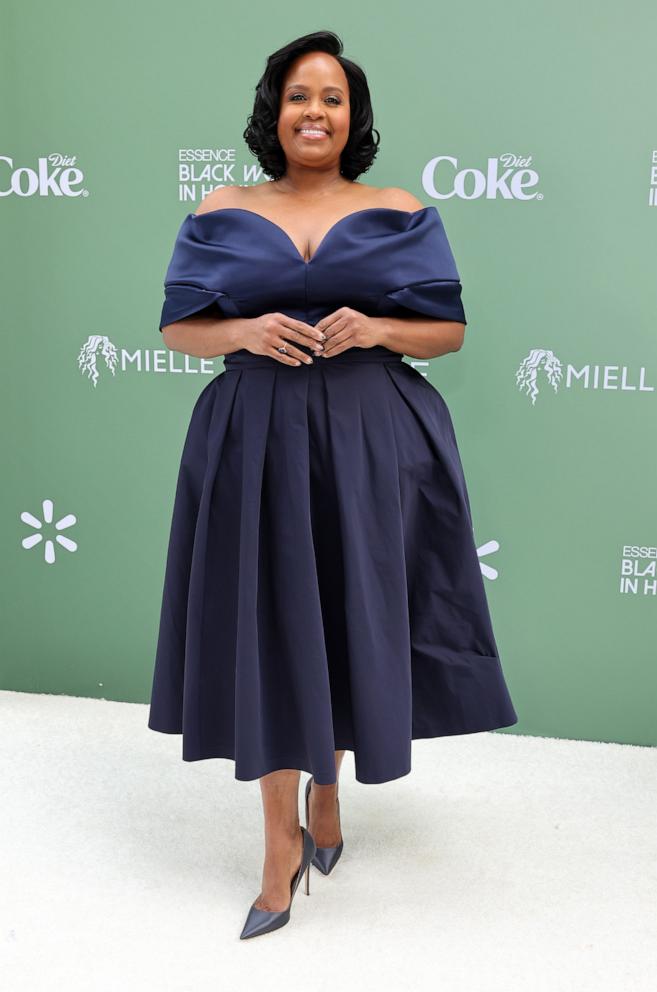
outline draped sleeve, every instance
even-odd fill
[[[164,297],[159,324],[160,331],[167,325],[193,315],[200,315],[206,310],[208,315],[240,316],[239,312],[225,288],[226,266],[223,261],[229,248],[215,238],[216,226],[198,223],[200,215],[188,214],[183,221],[177,233],[171,258],[166,271],[164,283]]]
[[[431,206],[414,214],[397,251],[390,253],[386,275],[388,287],[379,300],[378,311],[392,316],[400,307],[402,312],[409,310],[435,318],[467,324],[461,296],[462,288],[455,260],[440,215],[435,207]]]

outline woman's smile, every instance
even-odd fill
[[[329,137],[328,132],[324,129],[308,125],[297,129],[297,133],[301,138],[313,140],[321,140]]]

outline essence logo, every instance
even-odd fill
[[[15,196],[26,198],[37,195],[42,197],[51,196],[75,198],[81,196],[86,197],[90,192],[85,188],[78,188],[85,178],[82,171],[75,167],[76,156],[65,156],[59,153],[53,153],[49,156],[38,158],[36,169],[25,166],[14,168],[14,160],[6,156],[0,156],[0,197]]]
[[[623,546],[622,552],[619,593],[644,597],[657,595],[657,548],[648,546]]]
[[[427,195],[440,200],[446,200],[454,196],[466,200],[485,198],[490,199],[522,200],[543,199],[543,194],[539,192],[525,192],[536,186],[539,180],[539,175],[534,169],[528,168],[531,164],[531,156],[523,157],[510,153],[506,153],[496,158],[488,158],[486,171],[474,168],[459,168],[458,159],[448,156],[437,156],[428,162],[422,171],[422,185]]]
[[[82,346],[77,359],[78,367],[82,374],[86,375],[95,388],[100,380],[101,372],[106,371],[115,376],[117,370],[124,372],[132,370],[142,373],[174,373],[216,375],[212,359],[198,359],[185,354],[179,354],[168,349],[138,349],[132,352],[116,346],[106,334],[91,334]]]
[[[580,384],[584,390],[608,390],[626,392],[641,392],[654,393],[655,387],[646,384],[646,368],[641,366],[635,379],[627,366],[606,366],[586,364],[579,368],[567,363],[565,368],[565,388],[570,388],[576,384]],[[534,405],[539,392],[539,383],[541,375],[556,394],[564,378],[562,363],[550,349],[533,349],[522,361],[516,373],[516,383],[519,390],[524,391]]]
[[[55,542],[70,552],[75,552],[78,546],[76,542],[62,534],[55,534],[54,539],[41,533],[45,525],[50,529],[54,527],[54,531],[62,531],[72,526],[77,522],[77,518],[70,513],[53,522],[53,501],[45,498],[42,502],[43,519],[38,518],[28,511],[23,511],[20,515],[21,521],[32,527],[36,532],[22,539],[22,547],[29,550],[44,541],[44,559],[47,564],[55,564]]]

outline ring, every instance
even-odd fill
[[[281,353],[286,354],[287,354],[287,350],[285,344],[284,346],[278,347],[276,350]]]

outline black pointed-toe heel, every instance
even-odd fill
[[[334,867],[338,860],[343,850],[343,838],[336,847],[316,847],[316,851],[311,863],[320,870],[324,875],[328,875]],[[305,793],[306,827],[309,823],[309,797],[312,781],[312,775],[307,783]],[[339,800],[336,794],[336,801],[339,819]]]
[[[305,892],[309,894],[310,865],[316,850],[316,845],[310,833],[301,825],[303,840],[302,860],[298,870],[291,880],[290,887],[290,902],[287,908],[281,911],[266,911],[256,907],[254,902],[250,908],[242,931],[239,939],[245,939],[269,932],[284,926],[290,920],[290,911],[295,892],[304,873],[306,874]]]

